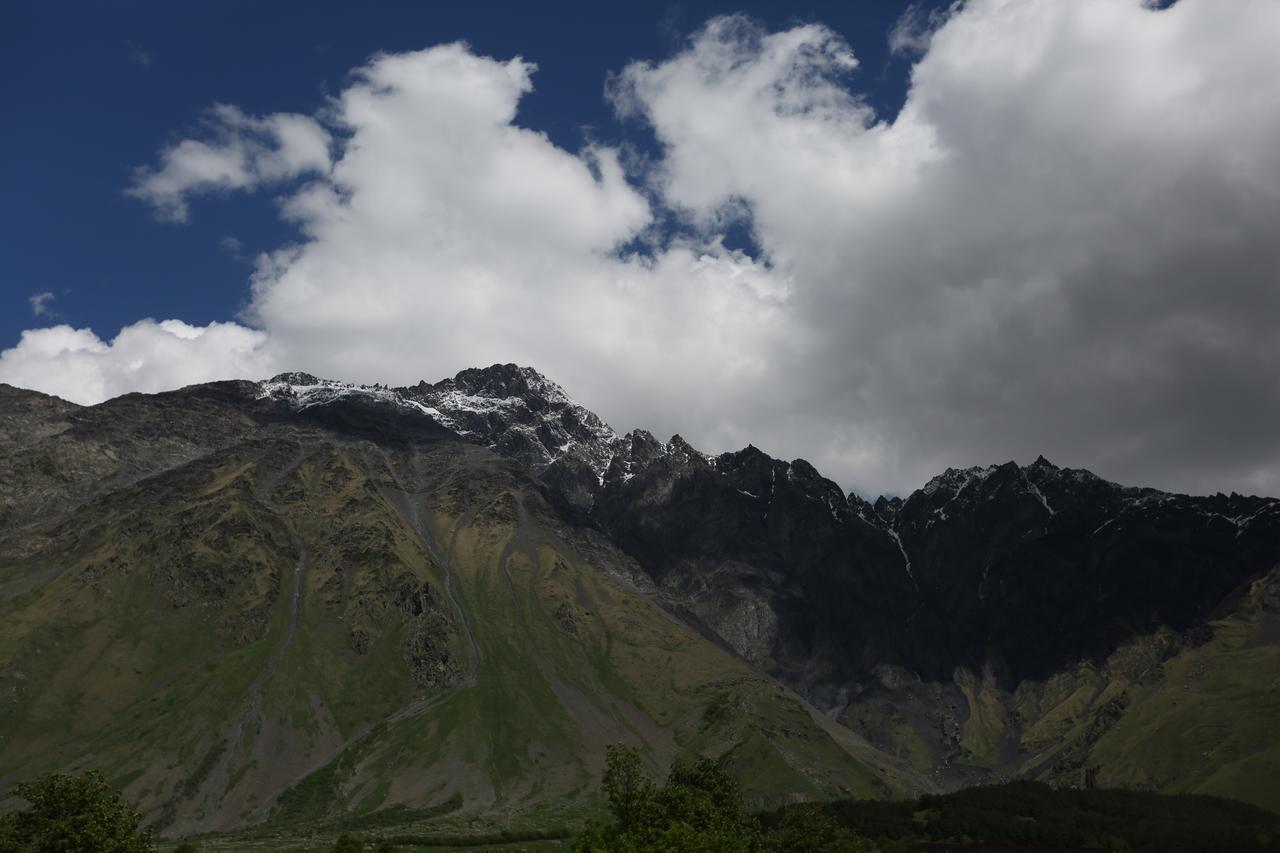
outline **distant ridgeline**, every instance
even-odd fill
[[[1280,500],[1238,496],[1193,497],[1119,485],[1044,460],[947,471],[902,500],[847,495],[803,460],[778,461],[754,448],[713,456],[639,430],[620,435],[535,370],[501,364],[406,388],[346,385],[295,372],[262,383],[220,382],[84,407],[0,385],[0,789],[50,770],[99,768],[162,836],[399,827],[440,837],[496,828],[537,837],[606,813],[601,787],[606,744],[630,743],[656,776],[677,761],[707,755],[741,784],[745,809],[770,809],[796,801],[904,798],[1015,778],[1071,787],[1214,794],[1280,810]],[[994,790],[1036,811],[1035,826],[1057,826],[1069,809],[1121,810],[1124,822],[1235,806],[1085,791],[1057,797],[1029,785],[957,793],[934,821],[933,802],[832,806],[831,816],[878,836],[867,823],[911,821],[913,843],[953,840]],[[1052,843],[1080,846],[1103,836],[1057,834]],[[1251,810],[1241,826],[1266,827]]]

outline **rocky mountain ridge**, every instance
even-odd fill
[[[305,373],[285,373],[259,384],[260,397],[284,402],[298,412],[343,401],[363,400],[419,412],[458,435],[477,442],[517,460],[548,481],[563,484],[562,492],[576,495],[578,502],[589,503],[596,493],[609,464],[622,445],[622,439],[595,414],[572,401],[561,387],[536,371],[508,364],[462,371],[454,377],[430,385],[424,381],[410,387],[396,388],[352,384],[320,379]],[[570,484],[582,488],[580,497]]]
[[[843,491],[804,460],[778,461],[753,447],[714,456],[699,452],[677,435],[665,444],[641,428],[621,435],[532,368],[498,364],[439,382],[398,389],[345,385],[292,374],[262,384],[262,395],[287,401],[300,411],[354,394],[420,411],[443,426],[523,463],[566,503],[583,511],[677,597],[696,600],[695,613],[749,661],[786,667],[830,652],[845,661],[885,661],[937,676],[959,665],[980,666],[992,655],[1016,677],[1041,674],[1075,657],[1105,654],[1132,632],[1163,623],[1183,627],[1205,614],[1205,608],[1280,558],[1280,500],[1234,495],[1195,497],[1114,484],[1082,469],[1060,468],[1046,460],[947,470],[904,498],[879,497],[873,502]],[[863,631],[811,626],[771,639],[775,623],[830,610],[834,601],[861,623],[884,623]],[[943,614],[980,629],[948,633],[943,656],[922,650],[911,629],[921,618],[942,619]],[[1083,586],[1106,619],[1063,611],[1058,602]],[[1020,632],[1036,624],[1062,636],[1057,643],[1027,645]],[[789,677],[794,687],[819,690],[859,672],[855,665],[846,673],[816,676],[811,686]],[[1171,585],[1169,573],[1188,563],[1186,576]],[[1007,614],[1016,607],[1027,624],[1012,625]],[[1160,550],[1179,551],[1158,566]],[[833,611],[825,621],[848,621]]]
[[[813,793],[943,789],[999,777],[1249,793],[1252,778],[1280,768],[1280,744],[1266,737],[1277,688],[1258,675],[1280,661],[1275,567],[1280,563],[1280,500],[1224,494],[1201,498],[1115,484],[1041,459],[945,471],[905,498],[848,495],[806,461],[774,459],[754,446],[716,456],[698,451],[678,435],[663,443],[643,428],[620,434],[533,369],[512,365],[466,370],[449,380],[390,389],[285,373],[263,382],[212,383],[158,395],[127,395],[90,408],[0,387],[0,720],[27,741],[0,739],[0,777],[32,762],[50,707],[130,708],[129,726],[149,726],[155,713],[195,714],[193,697],[223,690],[215,736],[167,746],[182,756],[147,757],[146,791],[189,775],[191,796],[148,801],[174,828],[319,814],[290,788],[335,772],[344,781],[323,795],[345,809],[391,784],[382,803],[433,807],[457,792],[472,808],[494,809],[526,795],[541,766],[561,768],[556,796],[578,803],[582,781],[599,769],[582,751],[604,735],[640,738],[658,759],[682,750],[726,751],[744,768],[780,761],[772,777]],[[58,692],[76,683],[52,667],[97,654],[92,639],[108,628],[129,637],[112,646],[116,671],[153,672],[122,649],[150,648],[130,633],[135,625],[206,624],[208,641],[181,662],[165,660],[153,684],[140,674],[135,687],[159,696],[181,671],[182,696],[164,693],[179,711]],[[503,741],[519,754],[496,771],[484,740],[491,728],[524,732],[503,714],[515,685],[558,722],[528,743],[555,743],[551,756]],[[431,791],[413,787],[382,727],[465,774],[422,769]],[[245,768],[275,761],[269,742],[245,735],[247,725],[308,757],[250,786]],[[92,725],[49,755],[108,755]],[[439,715],[464,706],[486,725],[448,738]],[[1181,693],[1183,674],[1220,666],[1212,691]],[[133,765],[127,739],[110,745],[121,773]],[[1162,763],[1190,743],[1210,758]],[[812,791],[803,755],[823,755]],[[1182,733],[1153,747],[1152,732]]]
[[[257,385],[260,397],[289,403],[296,411],[359,398],[420,411],[460,436],[470,438],[523,463],[538,475],[569,459],[586,464],[602,489],[607,481],[630,479],[636,471],[669,454],[683,464],[696,457],[714,468],[722,457],[698,451],[677,434],[665,444],[641,427],[621,435],[595,413],[575,402],[562,387],[532,368],[497,363],[487,368],[472,368],[433,384],[423,381],[407,387],[345,383],[296,372],[280,374]],[[930,508],[935,521],[947,521],[949,506],[966,497],[979,500],[993,491],[981,487],[991,475],[1015,469],[1022,483],[1011,487],[1035,499],[1050,517],[1057,515],[1039,484],[1047,479],[1055,492],[1071,491],[1102,503],[1118,516],[1125,508],[1144,501],[1207,500],[1150,488],[1120,486],[1083,469],[1058,468],[1042,456],[1026,467],[1011,463],[947,469],[904,498],[880,496],[871,502],[853,492],[834,497],[839,488],[802,459],[793,460],[786,470],[818,485],[833,514],[851,511],[871,523],[877,518],[893,529],[900,507],[943,496],[943,505]],[[1254,513],[1276,504],[1276,498],[1213,495],[1214,508],[1202,511],[1233,522],[1250,523]],[[1219,510],[1253,509],[1240,516],[1225,516]]]
[[[1280,561],[1280,500],[1232,494],[1198,497],[1112,483],[1086,470],[1060,467],[1046,460],[946,470],[906,497],[879,497],[873,502],[843,491],[804,460],[778,461],[754,447],[717,455],[702,454],[677,435],[664,444],[645,430],[572,432],[561,424],[597,423],[556,386],[556,408],[544,404],[543,380],[535,371],[507,365],[490,368],[496,382],[470,380],[469,389],[495,389],[507,402],[489,409],[478,437],[491,448],[531,465],[545,485],[638,562],[670,605],[748,662],[782,680],[837,719],[863,721],[891,683],[918,682],[953,696],[956,719],[975,718],[980,710],[962,697],[982,694],[963,685],[988,685],[989,695],[1012,696],[1076,666],[1091,666],[1162,630],[1191,634]],[[958,767],[968,754],[958,738],[935,737],[944,720],[927,714],[910,718],[911,738],[927,743],[931,767]],[[1007,773],[1022,754],[1016,738],[1002,749]],[[446,403],[436,406],[446,422],[459,422]],[[969,780],[973,771],[963,769],[946,778]],[[421,401],[442,399],[422,386]]]
[[[737,770],[750,801],[761,806],[797,797],[892,795],[928,787],[917,774],[817,713],[800,698],[695,631],[661,602],[641,569],[598,531],[570,520],[526,466],[458,435],[421,410],[373,389],[351,394],[316,381],[291,399],[274,399],[258,384],[228,381],[68,410],[32,392],[0,388],[23,403],[12,428],[31,440],[0,458],[0,789],[50,769],[101,768],[166,836],[267,825],[299,837],[359,820],[466,833],[481,825],[540,827],[597,814],[605,743],[624,741],[641,749],[655,770],[682,756],[715,755]]]

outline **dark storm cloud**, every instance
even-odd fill
[[[1260,3],[1232,5],[1184,2],[1160,12],[1131,2],[993,2],[970,2],[931,34],[906,105],[894,122],[866,122],[840,80],[843,44],[831,33],[793,31],[754,41],[726,29],[705,33],[688,52],[660,65],[632,66],[627,106],[648,116],[669,148],[661,185],[667,197],[707,216],[731,197],[750,206],[760,243],[796,278],[791,307],[810,340],[800,361],[784,364],[791,402],[813,418],[799,428],[821,467],[871,491],[909,488],[942,467],[1046,455],[1126,480],[1197,491],[1232,488],[1280,492],[1277,375],[1280,266],[1272,222],[1280,221],[1280,64],[1264,44],[1280,33],[1280,9]],[[743,420],[769,422],[768,406]],[[779,432],[773,446],[795,445]]]

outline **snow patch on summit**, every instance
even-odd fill
[[[490,368],[467,370],[433,385],[423,382],[411,387],[393,388],[381,385],[363,385],[320,379],[305,373],[286,373],[259,384],[259,397],[281,400],[298,412],[346,399],[361,399],[418,411],[459,435],[471,438],[500,452],[518,458],[539,473],[556,462],[571,457],[587,466],[601,479],[621,441],[616,432],[592,412],[575,403],[560,386],[530,368],[496,364]]]
[[[401,390],[379,385],[363,385],[316,378],[308,374],[289,373],[258,383],[258,399],[270,398],[287,402],[297,411],[330,404],[340,400],[364,398],[371,401],[420,410],[435,417],[441,413],[406,398]]]
[[[953,501],[974,484],[983,482],[1000,467],[995,465],[981,467],[976,466],[966,469],[960,469],[948,468],[944,473],[929,480],[919,491],[925,495],[931,496],[940,491],[951,494]]]

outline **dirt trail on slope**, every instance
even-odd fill
[[[296,634],[300,617],[304,580],[308,564],[308,552],[302,538],[273,500],[272,495],[276,488],[305,461],[308,455],[304,449],[300,451],[287,465],[260,479],[254,492],[255,499],[279,520],[287,534],[297,556],[291,577],[292,582],[288,602],[288,619],[284,635],[276,645],[267,661],[246,690],[240,709],[224,725],[213,745],[215,749],[221,744],[221,751],[215,763],[190,800],[178,807],[180,816],[171,823],[169,829],[180,826],[184,833],[221,828],[222,821],[228,816],[223,801],[231,780],[232,767],[239,755],[247,728],[251,722],[262,723],[262,694],[267,681],[274,675]]]
[[[424,520],[422,496],[406,486],[384,449],[380,449],[381,463],[396,485],[393,490],[381,485],[373,475],[375,465],[368,452],[364,453],[365,471],[378,492],[412,529],[429,556],[445,572],[445,589],[458,614],[468,651],[469,663],[461,684],[446,688],[430,696],[420,697],[392,711],[380,719],[364,724],[342,743],[329,750],[296,777],[294,785],[328,765],[344,753],[357,746],[382,725],[390,725],[427,712],[464,689],[476,684],[482,657],[468,613],[456,589],[457,577],[453,564],[458,534],[474,518],[474,511],[461,517],[451,533],[451,547],[444,553]],[[262,806],[263,812],[274,803],[274,799]]]
[[[467,646],[469,659],[468,668],[463,680],[463,686],[473,686],[476,682],[481,660],[481,653],[468,612],[461,599],[456,586],[459,582],[453,566],[458,534],[475,517],[473,512],[460,518],[452,531],[450,547],[447,553],[442,551],[424,518],[422,495],[409,490],[400,477],[385,450],[381,450],[381,455],[386,468],[396,486],[394,491],[378,485],[379,494],[391,505],[414,532],[430,558],[445,571],[444,583],[446,592],[458,614]]]
[[[508,496],[516,503],[517,519],[513,527],[512,534],[498,558],[498,564],[505,577],[514,605],[522,617],[525,612],[517,596],[513,579],[510,570],[510,558],[518,553],[522,553],[528,558],[530,577],[530,596],[536,597],[532,584],[540,568],[539,548],[546,547],[556,550],[556,543],[549,538],[542,529],[532,524],[524,502],[524,496],[517,491],[512,490],[504,492],[504,496]]]

